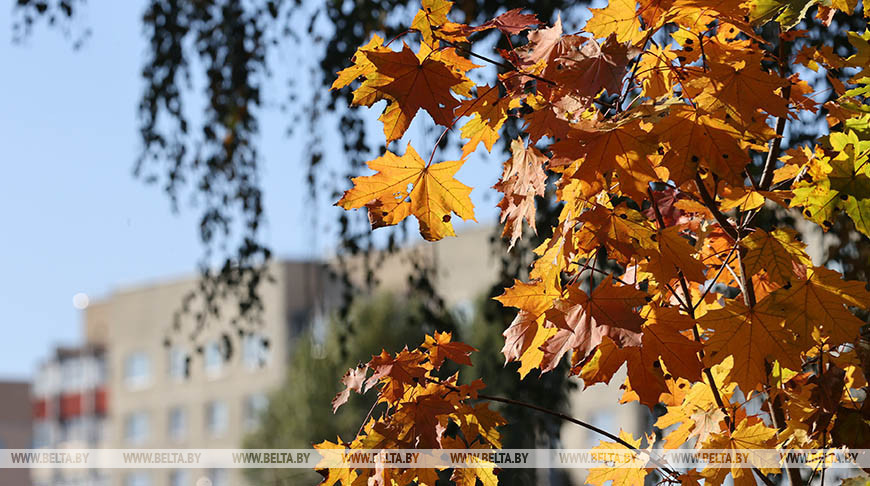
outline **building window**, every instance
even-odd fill
[[[148,472],[142,471],[136,471],[134,472],[130,472],[126,474],[124,482],[125,486],[151,486],[150,476]]]
[[[127,386],[131,388],[141,388],[150,384],[150,361],[148,355],[143,352],[135,352],[127,356],[124,365],[124,381]]]
[[[191,486],[192,484],[189,479],[189,471],[185,470],[175,470],[170,472],[169,479],[169,486]]]
[[[180,441],[185,438],[187,430],[187,415],[185,409],[180,406],[177,406],[170,409],[168,419],[168,434],[171,440],[176,441]]]
[[[244,422],[243,424],[246,431],[251,431],[257,428],[260,424],[260,420],[268,405],[268,399],[264,394],[258,393],[246,397],[244,403]]]
[[[226,432],[228,424],[228,408],[225,402],[219,401],[211,401],[206,404],[205,416],[206,420],[206,431],[212,436],[221,436]]]
[[[175,347],[169,348],[168,357],[168,363],[169,377],[177,381],[182,381],[189,377],[188,356],[181,348]]]
[[[83,443],[86,439],[86,428],[85,419],[82,417],[74,417],[60,423],[60,441],[66,443]]]
[[[243,361],[248,369],[256,369],[264,367],[267,364],[269,355],[269,340],[260,335],[251,333],[244,336],[242,346]]]
[[[225,469],[208,469],[208,477],[210,480],[212,486],[228,486],[228,471]]]
[[[46,448],[52,446],[52,427],[51,422],[41,420],[34,422],[33,431],[33,444],[34,448]]]
[[[223,368],[225,359],[225,355],[220,342],[215,340],[206,344],[204,350],[204,364],[206,375],[213,378],[221,375]]]
[[[144,443],[148,439],[149,425],[149,418],[147,412],[135,412],[127,416],[124,423],[124,435],[125,439],[128,443],[136,445]]]
[[[66,392],[79,391],[84,387],[84,369],[82,361],[80,358],[71,358],[61,362],[61,389]]]

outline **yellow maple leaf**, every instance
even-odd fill
[[[776,229],[769,233],[762,230],[758,230],[741,240],[741,245],[748,249],[743,260],[748,275],[753,275],[763,270],[769,275],[772,280],[782,285],[786,285],[797,278],[806,274],[806,266],[813,264],[805,251],[806,245],[796,240],[797,232],[791,229]]]
[[[476,98],[469,100],[463,101],[457,111],[458,116],[471,116],[471,118],[461,129],[461,137],[469,140],[463,147],[463,156],[468,155],[476,149],[479,143],[484,143],[487,151],[491,151],[494,144],[499,138],[499,131],[507,118],[507,111],[512,103],[516,105],[520,103],[508,97],[500,97],[497,87],[478,87],[478,93],[482,93]]]
[[[636,44],[644,38],[645,34],[641,29],[640,17],[636,13],[638,3],[634,0],[611,0],[605,8],[599,9],[591,9],[593,14],[585,26],[585,30],[593,34],[598,38],[607,38],[612,34],[616,34],[616,40],[621,43]]]
[[[824,267],[816,267],[807,270],[807,279],[794,279],[790,287],[777,290],[761,303],[768,311],[782,313],[785,317],[788,327],[796,333],[800,347],[805,350],[824,342],[832,347],[856,339],[864,322],[853,315],[847,306],[857,306],[865,309],[870,307],[870,293],[865,290],[863,282],[843,280],[840,274]]]
[[[648,472],[646,468],[622,466],[620,467],[612,467],[594,468],[590,469],[589,474],[586,479],[588,484],[600,486],[608,481],[612,481],[612,486],[635,486],[640,484],[644,484],[644,479]],[[600,445],[592,450],[623,450],[627,451],[630,449],[619,443],[601,441]],[[630,433],[620,430],[618,437],[636,448],[640,446],[641,439],[634,439]]]
[[[767,366],[775,360],[789,369],[800,369],[800,351],[795,344],[795,338],[792,332],[784,326],[784,317],[781,313],[759,307],[749,308],[740,302],[732,300],[727,302],[724,308],[710,311],[698,321],[701,326],[713,330],[712,335],[705,344],[706,358],[711,363],[717,363],[729,356],[734,356],[734,365],[729,376],[730,380],[738,384],[743,392],[748,395],[767,381]]]
[[[332,85],[330,89],[339,89],[346,86],[361,76],[372,74],[376,69],[374,65],[368,58],[366,54],[369,52],[389,52],[390,49],[382,46],[384,40],[375,33],[369,43],[363,46],[358,48],[352,59],[353,65],[338,72],[338,76]]]
[[[448,23],[447,15],[452,7],[453,2],[445,0],[423,0],[420,9],[415,16],[410,27],[420,32],[423,37],[423,41],[434,49],[437,45],[437,41],[432,30]]]
[[[321,472],[326,471],[326,476],[321,484],[325,486],[332,486],[338,484],[345,486],[349,486],[357,479],[358,474],[354,468],[347,468],[331,467],[335,461],[340,461],[343,454],[348,448],[342,442],[340,436],[335,443],[326,440],[318,444],[314,444],[314,448],[319,451],[324,458],[316,467]]]
[[[373,228],[397,224],[412,214],[418,219],[421,235],[426,239],[432,241],[455,235],[451,222],[451,212],[466,220],[474,220],[473,205],[469,196],[472,189],[453,178],[455,174],[463,164],[463,160],[426,164],[410,144],[402,157],[387,151],[383,156],[368,162],[368,167],[378,172],[370,176],[353,178],[354,187],[346,192],[336,205],[346,209],[367,207]]]
[[[755,450],[771,449],[776,443],[776,430],[766,426],[759,418],[748,418],[741,421],[732,433],[727,431],[713,435],[701,446],[705,449],[718,450],[733,450],[745,455],[745,463],[753,464],[760,468],[762,472],[780,472],[779,468],[772,468],[761,467],[762,459]],[[724,477],[730,472],[736,484],[756,484],[751,468],[740,467],[737,460],[731,468],[709,467],[702,471],[702,475],[713,484],[720,484]]]

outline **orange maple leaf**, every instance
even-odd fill
[[[786,318],[787,327],[797,333],[801,350],[807,350],[822,342],[832,347],[855,340],[864,321],[856,317],[847,307],[853,306],[865,309],[870,308],[870,293],[864,287],[864,282],[843,280],[838,273],[823,267],[815,267],[807,270],[806,279],[792,279],[790,287],[778,289],[761,303],[768,310],[782,314]]]
[[[702,365],[697,353],[703,348],[701,344],[685,336],[681,332],[694,327],[694,321],[676,309],[650,305],[640,313],[646,320],[642,329],[642,351],[644,355],[649,357],[644,360],[648,363],[660,358],[671,375],[694,381],[700,381]]]
[[[471,352],[476,351],[473,347],[461,342],[451,342],[452,336],[451,332],[436,332],[434,336],[426,335],[423,347],[429,351],[429,357],[431,362],[435,369],[439,369],[446,358],[456,363],[471,366],[472,362],[469,356]]]
[[[406,44],[400,52],[369,52],[365,55],[375,67],[379,75],[388,77],[391,81],[375,89],[390,97],[394,102],[384,113],[381,118],[384,123],[384,131],[387,142],[401,138],[407,128],[419,109],[425,109],[436,123],[446,126],[450,125],[453,119],[453,112],[460,102],[450,93],[452,88],[465,82],[464,76],[460,76],[444,62],[428,56],[421,62],[417,55]]]
[[[394,357],[384,349],[380,355],[373,357],[368,366],[375,372],[365,383],[365,391],[369,390],[381,380],[386,384],[380,395],[391,402],[400,399],[404,394],[404,387],[419,382],[425,375],[426,370],[419,365],[424,358],[424,354],[416,350],[410,351],[406,348]]]
[[[747,396],[768,381],[768,368],[775,360],[788,369],[800,369],[800,351],[795,344],[795,334],[785,326],[783,315],[758,306],[750,308],[739,302],[730,299],[722,309],[710,311],[698,321],[701,326],[712,330],[712,334],[705,344],[705,360],[712,364],[718,363],[729,356],[734,356],[734,364],[728,379],[735,382]]]
[[[541,369],[545,371],[554,369],[566,352],[573,351],[575,355],[574,362],[584,359],[601,341],[602,337],[607,336],[611,338],[621,346],[640,345],[640,333],[643,319],[632,309],[646,303],[646,294],[631,287],[615,285],[611,277],[607,277],[589,296],[576,285],[568,288],[568,297],[557,302],[553,310],[546,313],[548,324],[558,330],[542,347],[544,357],[541,363]]]
[[[668,169],[670,178],[678,185],[692,179],[701,165],[713,170],[720,176],[731,182],[738,182],[742,185],[742,173],[745,167],[750,161],[748,153],[740,144],[742,136],[736,129],[722,121],[700,110],[696,110],[687,105],[677,105],[670,108],[668,115],[655,124],[652,133],[664,141],[665,149],[661,165]]]
[[[796,231],[789,229],[776,229],[770,233],[758,230],[741,240],[741,246],[748,249],[743,259],[747,274],[752,275],[762,271],[766,272],[773,281],[783,285],[788,285],[792,280],[806,276],[806,267],[812,263],[805,251],[806,245],[796,239]]]
[[[648,156],[655,152],[655,145],[651,140],[648,133],[641,128],[638,120],[632,120],[627,122],[617,123],[603,123],[583,129],[575,129],[568,133],[568,138],[550,145],[555,157],[574,160],[566,171],[567,175],[592,184],[603,174],[614,171],[620,179],[620,191],[636,200],[643,200],[649,183],[658,179]]]
[[[761,69],[762,52],[728,62],[712,62],[708,71],[702,72],[695,70],[693,78],[684,84],[687,94],[701,108],[710,112],[725,108],[730,116],[748,126],[759,108],[771,115],[784,118],[788,116],[788,101],[776,92],[789,84],[786,80]]]
[[[410,145],[401,157],[389,151],[383,156],[368,162],[369,168],[378,172],[374,175],[353,178],[354,187],[346,192],[336,205],[348,209],[367,207],[373,228],[397,224],[412,213],[419,221],[421,235],[428,240],[437,240],[447,236],[455,236],[451,221],[451,212],[466,220],[474,220],[473,205],[469,197],[471,189],[453,177],[464,161],[450,161],[427,165]]]

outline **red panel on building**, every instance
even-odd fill
[[[82,414],[82,395],[78,393],[68,394],[61,395],[60,404],[60,419],[66,419],[72,417],[77,416]]]
[[[47,417],[47,410],[48,408],[46,399],[40,399],[33,402],[33,417],[36,419],[43,419]]]
[[[95,411],[97,414],[101,414],[105,415],[107,412],[108,406],[107,408],[108,401],[107,397],[107,393],[106,388],[102,387],[95,390]]]

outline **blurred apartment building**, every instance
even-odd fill
[[[37,372],[32,386],[33,448],[98,448],[104,445],[107,422],[107,377],[105,361],[105,348],[100,343],[88,343],[78,347],[58,347],[51,357],[42,363]],[[105,471],[72,469],[33,469],[31,475],[34,486],[50,485],[101,486],[106,482]]]
[[[26,382],[14,381],[1,381],[0,386],[0,448],[23,449],[31,447],[32,441],[32,413],[30,401],[30,384]],[[31,484],[28,469],[0,469],[0,485],[27,486]]]
[[[267,406],[269,393],[283,385],[287,364],[302,331],[327,315],[338,297],[337,285],[330,280],[326,263],[281,261],[272,264],[273,283],[262,286],[263,327],[238,333],[229,322],[215,321],[198,330],[192,319],[173,329],[173,317],[184,297],[197,283],[196,277],[123,288],[89,305],[84,312],[85,343],[81,348],[58,350],[40,371],[33,389],[37,447],[162,448],[240,448],[245,435],[258,426],[259,413]],[[498,258],[490,253],[490,229],[479,229],[434,243],[422,243],[401,251],[378,264],[379,291],[403,292],[407,289],[412,253],[439,266],[435,286],[449,307],[470,312],[475,299],[489,290],[498,277]],[[246,486],[242,470],[213,467],[201,470],[187,469],[107,470],[92,472],[33,470],[34,486]],[[636,433],[646,428],[646,418],[636,407],[614,406],[620,396],[616,386],[598,386],[588,393],[579,392],[572,401],[572,414],[609,430],[625,429]],[[581,448],[597,445],[597,438],[570,424],[563,427],[563,446]],[[363,279],[361,260],[350,261],[352,278]],[[225,315],[232,315],[231,302],[227,302]]]

